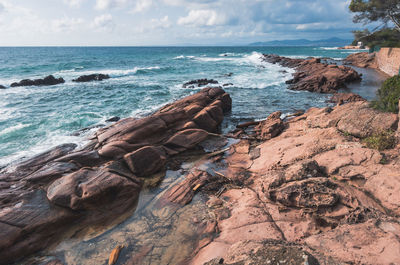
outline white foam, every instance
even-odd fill
[[[0,136],[2,136],[6,134],[8,134],[15,131],[22,129],[29,126],[30,125],[26,124],[19,123],[19,124],[9,127],[5,128],[4,130],[0,131]]]
[[[60,134],[56,132],[51,132],[48,136],[44,137],[42,141],[31,147],[17,152],[11,155],[0,158],[0,166],[5,166],[19,160],[27,159],[39,154],[47,151],[50,149],[62,144],[70,143],[74,143],[78,145],[78,147],[82,147],[89,142],[85,136],[68,136]]]
[[[320,49],[325,50],[337,50],[340,48],[338,47],[320,47]]]

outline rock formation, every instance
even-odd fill
[[[117,220],[123,214],[134,208],[142,185],[141,178],[146,178],[156,172],[164,170],[165,164],[172,156],[194,147],[207,138],[210,132],[215,132],[222,121],[225,113],[231,109],[231,97],[220,88],[205,88],[199,92],[164,107],[152,115],[141,119],[131,118],[123,119],[98,131],[87,146],[77,151],[75,144],[65,144],[21,163],[9,166],[0,173],[0,264],[6,264],[43,249],[77,230],[83,229],[89,225]]]
[[[85,82],[96,81],[100,81],[111,78],[109,77],[111,76],[104,74],[93,74],[89,75],[83,75],[77,78],[72,80],[74,82]]]
[[[352,93],[334,93],[329,100],[329,102],[334,103],[342,104],[344,103],[360,101],[366,101],[364,98],[359,95]]]
[[[219,197],[220,202],[209,209],[216,217],[218,233],[211,241],[197,251],[190,264],[267,264],[302,264],[306,261],[310,264],[395,264],[400,262],[400,226],[398,217],[400,213],[400,164],[399,147],[381,152],[364,147],[362,139],[370,136],[377,132],[397,130],[399,118],[394,114],[377,112],[369,107],[367,102],[357,101],[330,108],[312,108],[302,115],[282,122],[283,126],[279,126],[279,113],[272,114],[266,121],[262,122],[243,140],[231,147],[225,160],[226,168],[220,173],[236,185],[224,184],[225,190]],[[284,128],[278,133],[271,134],[274,128]],[[209,202],[216,201],[211,196]],[[229,212],[221,216],[221,212]]]
[[[349,67],[325,64],[321,63],[320,59],[315,58],[306,60],[300,59],[294,59],[283,57],[276,55],[264,55],[264,60],[268,62],[276,64],[277,63],[286,67],[295,68],[296,72],[293,76],[292,80],[286,81],[289,85],[289,89],[296,90],[304,90],[312,92],[327,93],[334,93],[339,89],[346,88],[346,83],[348,83],[361,80],[361,76],[353,69]]]
[[[37,79],[33,80],[27,79],[21,80],[20,82],[16,82],[11,84],[11,87],[32,86],[48,86],[60,84],[65,82],[66,81],[62,78],[55,78],[54,76],[50,75],[42,79]]]
[[[375,53],[370,54],[366,52],[363,52],[359,53],[351,54],[348,56],[343,60],[344,64],[347,64],[362,68],[372,68],[377,69],[378,67],[375,58]]]
[[[205,86],[209,84],[218,84],[218,81],[211,79],[197,79],[199,80],[194,80],[184,83],[183,86],[185,88],[189,88],[200,87]]]

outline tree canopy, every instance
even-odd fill
[[[395,26],[398,31],[400,31],[400,0],[352,0],[349,7],[352,12],[357,13],[352,20],[356,23],[364,22],[362,23],[368,23],[376,21],[380,21],[386,24],[391,21]]]

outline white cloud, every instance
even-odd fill
[[[170,17],[166,16],[160,19],[151,19],[150,24],[151,24],[151,28],[156,29],[166,29],[171,27],[171,22],[170,24],[169,18]]]
[[[226,17],[223,15],[218,14],[215,10],[191,10],[187,16],[179,18],[178,23],[179,25],[192,26],[211,26],[222,25],[226,23],[227,21]]]
[[[103,10],[118,7],[123,7],[133,2],[130,0],[96,0],[96,3],[95,8],[99,10]]]
[[[82,3],[82,2],[86,0],[64,0],[64,4],[65,3],[70,6],[75,7],[79,7]]]
[[[132,10],[133,13],[137,13],[146,10],[152,6],[153,2],[152,0],[137,0],[133,9]]]
[[[106,30],[111,30],[114,28],[115,24],[114,24],[112,15],[108,14],[104,14],[96,17],[95,18],[92,24],[92,27],[96,29],[103,30],[108,29]]]
[[[54,20],[52,23],[52,29],[56,32],[64,32],[76,30],[78,28],[84,23],[84,20],[80,18],[71,18],[65,17],[65,18]]]

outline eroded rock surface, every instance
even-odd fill
[[[223,119],[224,113],[231,109],[231,98],[220,88],[205,88],[199,92],[164,107],[152,115],[141,119],[129,118],[121,120],[98,131],[87,146],[78,150],[75,144],[65,144],[21,163],[7,167],[0,174],[0,224],[1,228],[0,247],[0,264],[6,264],[43,249],[54,243],[64,236],[91,225],[114,220],[131,209],[135,207],[142,184],[141,178],[145,178],[157,172],[165,170],[165,164],[171,157],[194,147],[207,138],[210,132],[215,132]]]
[[[347,64],[362,68],[372,68],[376,69],[378,68],[377,63],[375,57],[375,53],[372,53],[370,54],[366,52],[361,52],[363,53],[359,53],[351,54],[344,59],[344,63]]]
[[[382,130],[397,130],[398,116],[388,113],[379,113],[369,108],[366,102],[361,101],[338,105],[334,108],[310,109],[303,115],[283,121],[284,127],[280,134],[271,135],[260,142],[260,138],[250,138],[233,145],[226,158],[227,168],[221,172],[226,178],[232,180],[218,199],[210,198],[208,204],[213,205],[210,209],[215,214],[219,233],[205,246],[196,253],[190,264],[264,264],[267,259],[269,264],[307,264],[324,264],[398,264],[400,257],[400,207],[400,160],[398,147],[382,152],[367,148],[363,144],[362,139]],[[268,119],[277,120],[277,114]]]
[[[293,76],[292,80],[286,81],[289,85],[289,89],[296,90],[304,90],[312,92],[327,93],[333,93],[342,88],[346,88],[346,83],[348,83],[361,80],[361,76],[352,68],[344,66],[339,66],[332,64],[331,65],[322,63],[320,59],[315,58],[306,60],[302,59],[293,59],[269,54],[271,55],[264,55],[264,60],[271,63],[277,63],[286,67],[295,68],[296,72]]]

